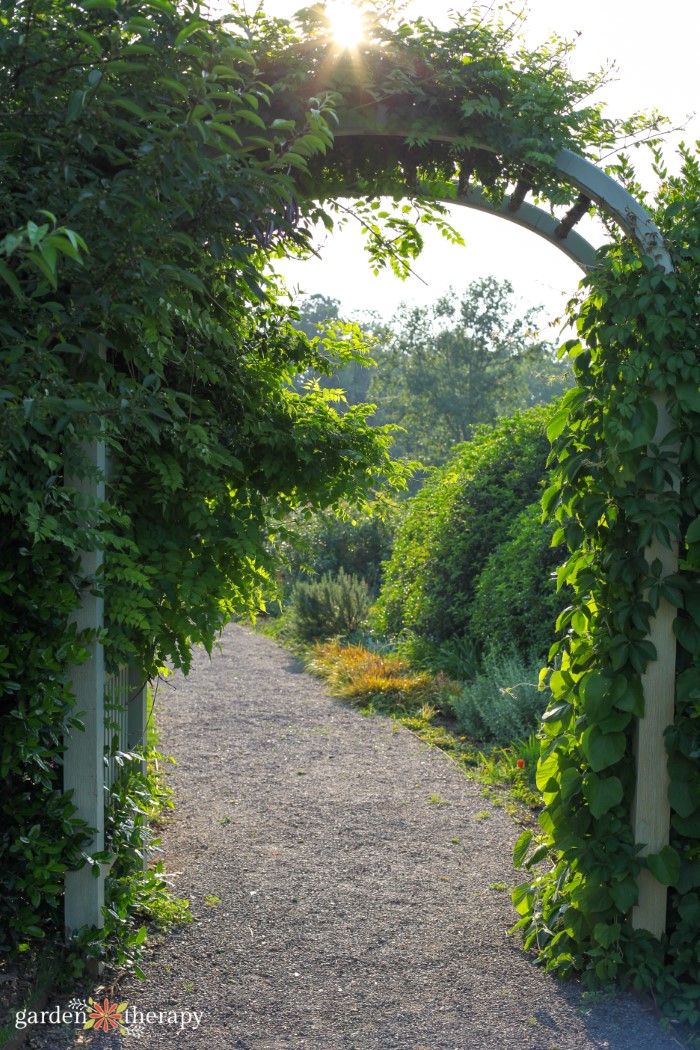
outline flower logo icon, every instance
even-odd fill
[[[92,998],[88,998],[88,1004],[91,1009],[88,1019],[83,1026],[84,1030],[94,1028],[99,1031],[101,1029],[106,1033],[112,1029],[118,1029],[122,1035],[126,1031],[122,1023],[122,1016],[128,1005],[127,1001],[120,1004],[110,1004],[109,999],[105,998],[102,1004],[94,1002]]]

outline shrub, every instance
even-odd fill
[[[498,653],[492,652],[485,656],[483,669],[452,703],[457,720],[468,735],[505,746],[515,740],[528,737],[538,725],[549,699],[548,692],[538,690],[539,662],[526,661],[516,651]]]
[[[516,516],[535,500],[544,480],[549,446],[545,428],[554,411],[552,406],[536,408],[499,421],[494,427],[481,427],[473,441],[457,448],[452,459],[435,473],[416,496],[408,502],[402,522],[397,529],[392,556],[385,569],[385,576],[376,611],[377,626],[392,635],[409,629],[438,643],[447,639],[469,635],[471,627],[471,608],[480,575],[494,549],[511,538],[509,531]]]
[[[493,648],[503,639],[525,657],[534,656],[544,659],[554,638],[554,627],[558,616],[570,599],[569,587],[557,592],[553,571],[562,559],[561,551],[551,547],[553,524],[541,522],[540,502],[531,504],[517,516],[509,531],[510,538],[492,552],[477,580],[474,599],[470,612],[470,623],[473,640],[485,651]]]
[[[306,642],[350,633],[359,627],[366,617],[370,606],[370,592],[365,582],[341,571],[338,575],[324,574],[320,581],[298,582],[294,587],[288,618],[288,630],[296,639]]]

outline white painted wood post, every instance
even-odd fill
[[[75,697],[75,710],[85,725],[84,731],[73,729],[67,734],[63,777],[64,791],[73,791],[72,801],[77,810],[77,816],[94,829],[94,836],[86,850],[95,852],[104,850],[105,771],[104,754],[104,702],[105,680],[103,647],[100,641],[93,639],[88,646],[90,656],[87,661],[68,670],[68,675]],[[103,927],[104,871],[95,879],[89,865],[84,865],[80,870],[67,872],[65,882],[65,920],[66,936],[70,937],[83,925]],[[104,501],[105,446],[103,441],[93,440],[80,447],[85,466],[100,472],[100,477],[66,477],[66,484],[76,489],[85,501]],[[103,627],[103,598],[85,587],[82,591],[81,607],[72,615],[78,630],[88,629],[101,632]],[[81,551],[81,577],[95,576],[102,563],[102,550]]]
[[[139,750],[145,750],[147,741],[147,686],[142,672],[130,664],[128,674],[129,691],[128,696],[127,747],[128,751]],[[146,766],[145,759],[141,764],[141,770],[145,773]]]
[[[129,664],[129,687],[127,717],[127,728],[126,743],[128,751],[146,751],[146,738],[148,730],[148,694],[146,681],[143,672]],[[146,774],[146,758],[141,761],[141,772]]]
[[[128,672],[129,689],[128,693],[127,726],[127,747],[129,751],[140,750],[145,753],[147,742],[147,722],[148,718],[147,703],[147,684],[141,671],[130,664]],[[148,829],[145,816],[141,831],[142,866],[145,871],[148,864],[147,850],[148,846]],[[142,758],[139,764],[141,773],[145,776],[147,769],[146,759]]]
[[[656,647],[657,659],[650,663],[642,679],[645,706],[644,717],[638,720],[635,733],[636,783],[632,814],[635,842],[644,844],[641,856],[657,853],[669,843],[670,825],[669,781],[664,732],[674,721],[676,639],[672,629],[677,610],[661,597],[657,612],[650,625],[649,639]],[[639,902],[632,910],[632,928],[647,930],[659,939],[666,930],[667,886],[660,884],[646,868],[638,879]],[[649,566],[657,559],[662,563],[662,577],[678,572],[678,551],[675,542],[671,550],[665,547],[655,538],[644,553]],[[655,400],[658,416],[654,443],[659,444],[674,427],[662,395],[656,395]],[[679,481],[672,486],[677,490]]]

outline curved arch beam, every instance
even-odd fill
[[[505,195],[501,204],[495,205],[486,196],[481,187],[469,187],[466,192],[455,196],[439,198],[442,203],[455,205],[488,213],[506,220],[540,236],[566,255],[586,273],[596,264],[596,248],[574,230],[570,230],[565,238],[558,237],[556,232],[560,224],[560,220],[541,208],[523,201],[514,211],[510,206],[511,196]],[[352,197],[358,194],[350,189],[346,195]],[[418,195],[406,193],[407,197]]]
[[[599,205],[641,249],[646,254],[650,255],[668,273],[672,272],[673,266],[661,234],[646,209],[636,201],[634,197],[610,176],[596,166],[593,162],[565,148],[556,155],[554,162],[561,173],[564,181],[582,191]]]
[[[495,205],[486,199],[481,189],[477,187],[470,187],[467,192],[453,199],[445,200],[445,203],[452,203],[469,208],[491,213],[527,229],[543,238],[560,250],[585,271],[592,268],[596,261],[596,248],[572,229],[563,240],[555,235],[560,221],[543,209],[524,201],[515,211],[509,209],[510,198],[507,194],[500,205]]]
[[[672,272],[673,266],[661,234],[650,215],[625,188],[586,158],[568,149],[561,149],[553,160],[561,176],[561,181],[576,188],[587,196],[609,215],[638,246],[644,254],[652,256],[660,267],[667,273]],[[384,115],[380,110],[374,120],[364,125],[342,125],[334,131],[336,137],[408,138],[408,132],[393,128],[384,130],[378,125]],[[531,214],[532,205],[522,204],[516,213],[505,213],[504,217],[528,227],[551,241],[577,262],[576,254],[568,252],[564,241],[573,236],[573,230],[565,240],[550,238],[546,223],[541,223],[539,217]],[[429,136],[432,141],[455,143],[456,134],[437,130]],[[475,203],[464,200],[465,206],[480,207]],[[482,149],[493,150],[488,144],[482,144]],[[540,209],[534,209],[543,216],[548,215]],[[503,214],[500,208],[494,208],[495,213]],[[517,215],[524,212],[524,222]],[[528,220],[537,218],[536,224]],[[586,268],[593,264],[587,263]]]

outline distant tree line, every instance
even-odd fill
[[[443,465],[455,445],[472,439],[477,426],[553,400],[571,386],[571,374],[566,364],[557,360],[555,347],[541,336],[538,327],[539,307],[517,313],[511,283],[488,276],[470,283],[461,294],[451,290],[427,308],[403,303],[389,321],[372,314],[358,318],[361,328],[375,341],[371,355],[377,366],[372,369],[355,360],[340,372],[317,378],[322,389],[341,388],[349,406],[367,401],[377,406],[371,420],[375,424],[396,424],[400,429],[395,432],[394,454],[401,459],[418,460],[427,466]],[[340,320],[343,311],[338,300],[314,294],[301,304],[299,326],[310,338],[318,334],[324,322]]]

